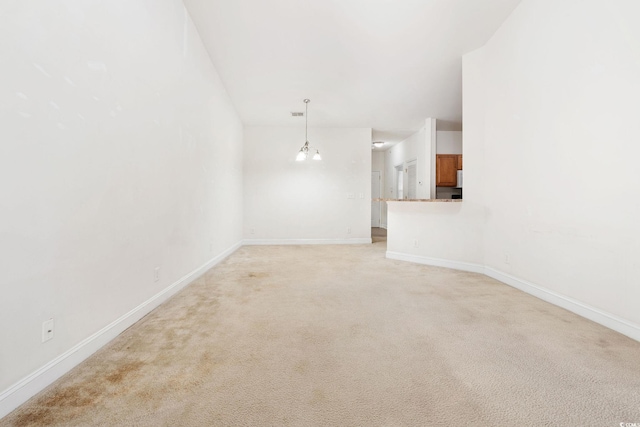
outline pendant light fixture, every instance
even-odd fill
[[[311,155],[313,160],[322,160],[319,151],[315,148],[309,145],[308,136],[308,103],[311,101],[308,99],[304,99],[303,101],[305,104],[305,142],[297,154],[296,161],[303,161],[309,159],[309,152],[315,151],[315,153]]]

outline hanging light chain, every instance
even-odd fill
[[[305,105],[305,142],[309,143],[308,142],[308,104],[310,101],[309,99],[305,99],[304,101]]]
[[[313,160],[322,160],[318,149],[309,145],[308,138],[308,103],[311,101],[308,99],[304,99],[303,101],[305,104],[305,142],[301,149],[300,149],[296,158],[296,161],[303,161],[307,159],[309,154],[310,149],[317,151],[312,157]]]

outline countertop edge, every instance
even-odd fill
[[[411,202],[432,203],[455,203],[462,202],[464,199],[388,199],[378,198],[376,199],[372,199],[373,202]]]

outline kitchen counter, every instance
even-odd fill
[[[374,202],[422,202],[445,203],[449,203],[454,202],[452,203],[462,202],[463,199],[393,199],[377,198],[371,200]]]

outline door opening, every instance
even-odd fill
[[[371,206],[371,227],[380,227],[381,221],[381,202],[375,200],[381,198],[381,175],[380,171],[372,171],[371,178],[371,199],[372,197]]]

